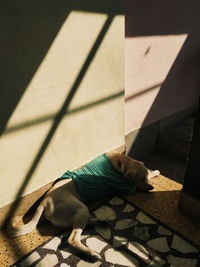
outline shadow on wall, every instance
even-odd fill
[[[200,82],[199,74],[200,72],[200,37],[199,33],[200,27],[200,20],[199,15],[200,9],[200,5],[199,1],[193,1],[193,3],[177,0],[172,2],[161,2],[157,0],[152,2],[129,0],[125,0],[125,12],[126,16],[125,25],[125,30],[126,38],[132,38],[154,36],[156,36],[187,34],[187,37],[182,47],[173,64],[160,88],[160,89],[152,105],[145,118],[141,127],[143,127],[155,121],[168,116],[182,109],[182,103],[188,103],[188,98],[190,103],[196,104],[198,98]],[[143,133],[141,129],[129,152],[129,155],[136,158],[140,158],[140,147],[143,140]],[[145,54],[151,53],[151,48],[149,47]],[[125,102],[128,103],[130,97],[128,97]],[[162,57],[162,54],[158,56]]]
[[[84,11],[88,12],[122,14],[121,1],[110,1],[109,5],[104,1],[98,3],[88,0],[83,3],[77,0],[71,1],[66,1],[62,0],[57,3],[53,0],[47,1],[29,1],[22,0],[15,2],[4,2],[0,4],[0,24],[1,32],[0,41],[1,39],[0,55],[1,59],[0,66],[1,77],[0,82],[1,85],[0,96],[1,105],[0,110],[1,123],[0,121],[0,134],[2,134],[9,119],[25,91],[29,83],[43,60],[61,27],[72,10]]]
[[[6,2],[0,5],[0,24],[2,29],[1,34],[1,46],[0,50],[1,58],[0,66],[1,74],[1,88],[0,95],[1,107],[0,114],[1,118],[0,129],[0,134],[3,134],[10,117],[24,94],[29,83],[42,62],[62,25],[66,21],[68,16],[72,10],[77,10],[87,12],[102,13],[107,14],[107,18],[80,70],[67,96],[58,113],[54,116],[52,125],[30,167],[16,196],[16,200],[13,204],[3,224],[4,227],[13,215],[20,201],[19,196],[21,196],[30,180],[56,131],[62,119],[66,114],[69,106],[77,90],[97,52],[112,22],[115,15],[122,14],[122,2],[114,0],[110,1],[108,6],[107,1],[100,1],[97,3],[89,0],[85,1],[61,1],[57,2],[53,1],[31,1],[27,2],[22,0],[14,3]],[[76,112],[88,107],[102,103],[104,101],[108,101],[123,94],[114,95],[71,111]],[[19,247],[12,239],[13,245],[18,247],[18,254],[23,255],[23,249]]]
[[[60,28],[70,12],[70,10],[67,6],[63,9],[63,5],[55,5],[55,1],[29,1],[29,2],[22,0],[17,2],[7,2],[1,3],[0,15],[1,25],[1,46],[0,50],[1,58],[0,68],[1,74],[1,92],[0,90],[1,107],[0,116],[1,114],[0,133],[2,134],[9,119],[25,91],[27,86],[41,63],[53,41]]]
[[[14,204],[13,203],[12,208],[9,213],[7,219],[8,221],[11,215],[9,214],[13,214],[16,208],[19,203],[19,198],[23,193],[33,174],[37,168],[47,148],[57,129],[63,118],[66,114],[68,110],[68,108],[82,80],[99,47],[112,21],[114,16],[110,15],[106,21],[90,52],[83,65],[73,85],[70,90],[68,95],[64,103],[57,114],[56,115],[54,119],[54,121],[37,154],[33,162],[24,179],[19,191],[18,192],[15,198],[16,200]],[[7,221],[4,223],[6,224],[9,222]]]

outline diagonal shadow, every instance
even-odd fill
[[[0,70],[1,74],[0,79],[0,119],[0,135],[3,134],[7,124],[15,109],[26,90],[28,85],[34,76],[38,68],[45,57],[63,24],[67,19],[71,11],[89,12],[107,14],[114,13],[118,15],[122,14],[122,0],[110,0],[109,3],[105,0],[100,1],[84,0],[86,1],[76,0],[62,0],[58,1],[52,0],[32,0],[28,1],[24,0],[20,0],[16,1],[0,1],[0,32],[1,30],[0,41],[1,44],[0,49]]]
[[[9,222],[10,219],[13,215],[21,200],[20,196],[22,195],[37,167],[46,150],[60,123],[65,115],[70,104],[74,96],[78,89],[80,84],[90,65],[93,59],[97,52],[99,47],[103,40],[112,22],[115,15],[113,14],[108,14],[108,17],[103,26],[85,61],[72,87],[71,88],[69,93],[63,105],[60,110],[57,114],[51,127],[44,141],[33,162],[29,170],[24,178],[21,186],[15,197],[15,199],[2,224],[3,230]],[[18,250],[18,255],[23,255],[23,249],[18,245],[16,240],[12,240],[10,243],[10,246],[16,246]],[[7,235],[6,231],[4,235]],[[15,247],[14,251],[17,249]]]
[[[60,110],[55,117],[55,118],[50,130],[43,143],[31,166],[24,179],[23,178],[24,181],[20,188],[15,197],[16,201],[13,203],[12,207],[8,213],[3,225],[7,224],[9,219],[14,212],[15,208],[16,209],[20,202],[19,197],[21,196],[29,182],[37,167],[46,149],[49,144],[59,125],[63,117],[66,113],[69,106],[83,78],[93,59],[106,33],[109,27],[113,20],[114,16],[113,14],[109,15],[102,29],[86,59],[73,85],[63,105]]]
[[[101,104],[112,100],[124,95],[124,90],[122,90],[114,94],[110,95],[106,97],[102,98],[92,102],[79,106],[73,109],[67,110],[64,115],[64,116],[74,114],[88,109]],[[36,119],[26,122],[17,124],[8,128],[4,133],[4,135],[7,134],[13,133],[13,132],[21,130],[26,128],[31,127],[35,125],[41,124],[45,122],[49,121],[55,118],[55,114],[53,113],[48,115],[40,117],[41,118]]]
[[[145,161],[145,156],[142,150],[143,145],[148,146],[148,140],[151,145],[151,148],[155,147],[156,139],[151,132],[159,130],[157,122],[160,120],[185,109],[196,105],[199,93],[200,78],[199,74],[200,70],[199,57],[199,47],[200,45],[199,30],[200,21],[199,16],[200,5],[199,1],[193,1],[192,5],[186,1],[175,0],[170,6],[168,2],[163,3],[158,0],[148,3],[144,0],[139,1],[133,0],[126,0],[125,15],[126,13],[125,30],[126,38],[141,38],[153,36],[162,36],[184,34],[188,35],[169,71],[165,79],[161,84],[160,89],[144,119],[138,134],[131,147],[129,153],[130,156]],[[158,160],[152,162],[154,163],[145,162],[146,166],[152,169],[157,168]],[[169,178],[174,179],[171,175],[170,168],[166,166],[170,173]],[[164,173],[168,176],[163,166],[163,170],[159,168]]]
[[[38,1],[40,0],[30,1],[20,0],[18,1],[1,1],[0,6],[0,32],[1,30],[0,40],[1,44],[0,49],[0,73],[1,71],[0,82],[1,87],[0,94],[0,115],[1,119],[0,124],[0,135],[3,133],[10,118],[23,95],[27,87],[37,70],[47,53],[64,22],[66,21],[71,10],[67,4],[60,5],[51,0]]]
[[[149,92],[150,91],[151,91],[162,85],[162,82],[161,82],[159,83],[158,83],[152,86],[142,90],[142,91],[136,93],[126,97],[125,100],[125,102],[131,101],[131,100],[144,94]]]
[[[195,107],[195,105],[199,94],[200,76],[199,78],[200,65],[196,63],[194,57],[189,57],[192,45],[193,47],[195,42],[200,44],[200,40],[194,32],[189,34],[186,40],[178,54],[174,62],[165,79],[161,85],[160,89],[142,124],[141,128],[129,152],[130,156],[141,160],[145,155],[140,154],[141,148],[144,141],[145,134],[145,130],[148,125],[153,125],[156,117],[157,121],[167,117],[172,114],[178,112],[175,110],[181,110],[181,105],[182,101],[186,103],[188,98],[192,100]],[[196,48],[192,51],[195,54],[199,53]],[[169,109],[171,113],[169,115]],[[149,168],[153,168],[150,165]]]

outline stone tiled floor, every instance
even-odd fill
[[[185,266],[191,267],[200,265],[199,252],[198,247],[187,240],[179,234],[143,212],[141,209],[129,203],[126,199],[115,197],[102,205],[94,211],[94,215],[101,219],[111,221],[106,227],[96,227],[85,230],[82,242],[92,248],[99,254],[99,258],[95,263],[90,263],[84,259],[84,257],[76,253],[67,245],[66,238],[66,234],[59,235],[44,243],[14,264],[15,267],[22,266],[34,266],[38,267],[65,266],[79,267],[90,266],[98,267],[109,266],[107,267],[115,266],[117,267],[124,266],[178,266],[176,267]]]
[[[170,251],[176,251],[176,249],[169,246],[180,241],[179,235],[183,238],[185,237],[197,245],[200,245],[200,224],[191,219],[180,212],[177,207],[178,203],[179,195],[182,185],[167,178],[160,175],[161,176],[151,179],[154,186],[153,192],[146,194],[138,192],[127,199],[133,203],[133,206],[137,206],[163,223],[167,225],[165,230],[158,225],[150,224],[145,224],[143,228],[138,228],[142,222],[139,221],[140,216],[138,213],[138,218],[135,218],[139,225],[131,226],[133,229],[134,239],[128,243],[126,239],[114,238],[112,242],[114,243],[119,242],[123,244],[126,248],[133,249],[134,245],[133,241],[139,243],[138,234],[144,237],[150,235],[147,241],[143,240],[141,244],[145,249],[155,250],[155,242],[159,242],[163,243],[166,249],[166,241],[167,239],[167,244],[170,248]],[[0,233],[0,259],[1,267],[6,267],[11,265],[15,262],[22,256],[34,250],[37,246],[41,245],[41,249],[47,254],[39,254],[36,250],[35,253],[31,252],[29,260],[33,261],[37,259],[36,263],[41,259],[41,256],[46,257],[43,261],[53,262],[60,258],[56,255],[52,254],[52,250],[47,248],[42,248],[44,241],[51,245],[48,240],[57,234],[59,232],[49,224],[42,224],[38,227],[40,231],[36,230],[26,236],[22,236],[17,238],[11,239]],[[107,255],[110,255],[109,258],[114,254],[119,256],[119,252],[115,249],[119,248],[117,246],[113,249],[108,238],[110,234],[109,229],[100,230],[101,232],[98,231],[90,238],[86,236],[84,242],[89,242],[90,245],[97,237],[97,233],[100,235],[99,239],[101,243],[95,242],[98,244],[106,243],[106,246],[100,251],[108,250]],[[173,261],[177,261],[177,255],[169,254],[167,260],[171,262],[171,266],[176,266]],[[188,265],[187,260],[183,261],[182,256],[178,266],[196,266],[194,265]],[[152,235],[152,231],[148,231],[150,225],[157,228],[156,237]],[[100,266],[98,262],[92,265],[87,265],[82,261],[80,261],[78,266]],[[126,255],[127,251],[121,252],[122,258],[128,260],[124,255]],[[140,256],[136,256],[135,262],[140,262]],[[176,234],[167,235],[168,231],[172,232],[175,230]],[[69,256],[69,252],[65,249],[63,253]],[[62,265],[55,265],[58,266],[67,266],[62,259]],[[55,242],[61,241],[60,237],[57,237]],[[145,263],[140,263],[141,266],[146,266]],[[146,246],[143,241],[148,242],[147,247]],[[114,266],[114,262],[112,264],[106,266]],[[169,226],[172,230],[167,229],[167,226]],[[166,255],[165,252],[158,252],[160,253]],[[37,260],[38,255],[40,255],[40,259]],[[108,205],[112,208],[112,203]],[[191,264],[196,264],[193,260]],[[160,266],[159,264],[151,266]],[[135,266],[133,265],[125,265],[128,266]],[[166,256],[164,260],[166,261]]]
[[[180,192],[182,188],[182,185],[166,177],[160,175],[152,179],[151,182],[154,186],[154,190],[151,193],[147,194],[141,192],[137,192],[133,195],[131,197],[127,197],[127,199],[141,208],[145,211],[153,216],[158,219],[165,224],[171,227],[178,232],[182,234],[187,238],[194,242],[198,245],[200,245],[200,225],[199,221],[196,221],[183,213],[178,209],[178,204],[179,200]]]

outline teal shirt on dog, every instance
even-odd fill
[[[64,173],[61,177],[56,180],[56,182],[65,179],[73,178],[72,179],[83,202],[87,203],[94,200],[107,196],[128,194],[134,190],[134,186],[126,181],[121,173],[115,169],[106,154],[104,154],[96,158],[80,169],[76,171],[68,171]]]

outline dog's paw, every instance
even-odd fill
[[[85,261],[90,263],[94,263],[98,261],[100,260],[98,259],[101,259],[100,255],[93,250],[89,248],[88,248],[85,250],[78,249],[74,247],[72,247],[72,249],[71,253],[74,254]],[[70,249],[66,250],[69,251],[69,250]]]
[[[90,248],[88,252],[90,254],[88,255],[94,256],[98,258],[99,258],[99,254],[95,251],[91,249]]]
[[[95,251],[89,248],[88,249],[87,254],[92,262],[95,262],[99,260],[100,259],[100,255]]]
[[[157,170],[150,172],[148,175],[148,179],[151,179],[160,175],[160,171],[158,170]]]
[[[156,176],[159,176],[160,175],[160,171],[159,170],[155,170],[154,172],[153,170],[153,174]]]

